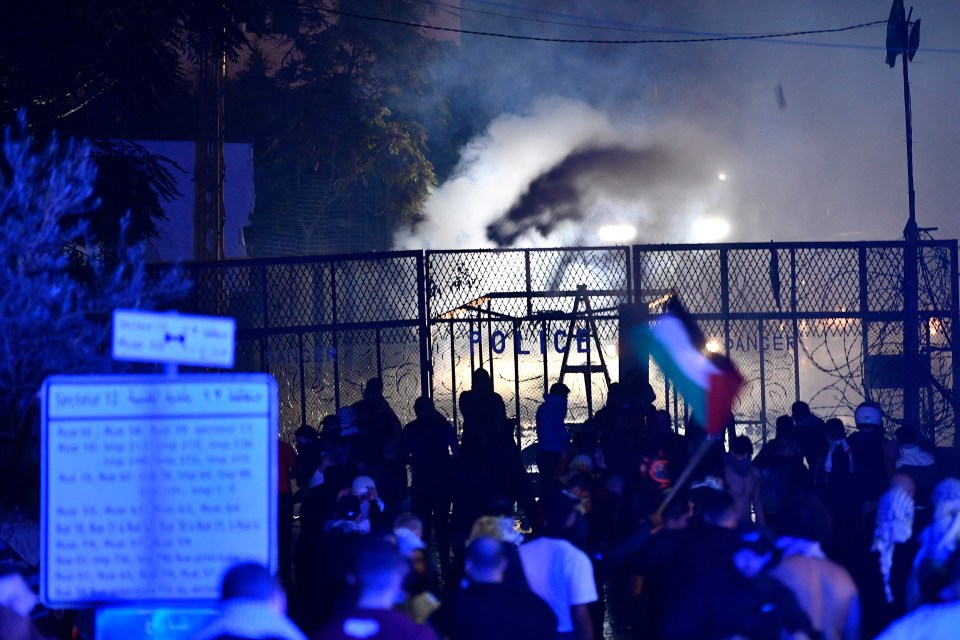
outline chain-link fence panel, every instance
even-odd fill
[[[662,245],[655,245],[650,247],[635,247],[634,254],[635,287],[639,295],[649,294],[654,297],[682,291],[681,298],[690,314],[717,314],[723,310],[721,280],[722,274],[719,251],[712,248],[683,246],[675,248]]]
[[[952,335],[956,314],[956,242],[925,242],[920,244],[917,276],[919,369],[912,369],[904,355],[904,257],[903,242],[874,243],[772,243],[768,245],[662,246],[634,247],[634,264],[637,299],[647,303],[653,320],[666,309],[665,301],[676,294],[702,329],[713,350],[725,350],[743,372],[747,382],[736,405],[737,420],[744,424],[757,423],[761,434],[797,399],[807,400],[819,414],[850,419],[855,405],[868,397],[882,404],[891,430],[904,422],[904,386],[918,385],[921,428],[935,431],[937,443],[952,442],[956,397]],[[653,368],[650,377],[655,385],[665,384]],[[905,371],[914,371],[914,381],[905,381]],[[722,328],[708,324],[716,319],[724,320]],[[671,409],[669,396],[664,408]]]
[[[898,312],[903,310],[903,249],[899,246],[864,247],[865,277],[868,309],[875,312]]]
[[[384,381],[384,394],[403,420],[412,419],[412,401],[427,389],[426,326],[422,309],[426,302],[422,252],[398,252],[393,253],[194,264],[187,267],[195,285],[187,312],[233,316],[237,323],[237,370],[270,372],[277,380],[280,397],[280,436],[288,440],[299,425],[318,426],[323,417],[359,400],[367,380],[378,377]]]
[[[287,333],[268,336],[266,340],[266,372],[270,374],[277,380],[280,411],[279,434],[290,434],[305,421],[301,399],[303,379],[298,338],[296,334]]]
[[[860,303],[860,268],[857,248],[835,248],[815,246],[795,249],[795,264],[796,312],[800,314],[829,312],[848,313],[862,311]]]
[[[505,297],[494,300],[489,297],[491,292],[520,294],[526,291],[527,273],[524,251],[506,251],[428,252],[428,277],[429,313],[431,319],[441,318],[463,307],[480,308],[490,305],[490,310],[516,317],[522,310],[518,298]]]
[[[581,248],[498,251],[428,252],[433,388],[438,408],[448,408],[455,423],[461,424],[456,400],[470,385],[471,370],[482,367],[490,372],[497,392],[504,398],[508,414],[517,420],[519,441],[525,448],[535,441],[535,414],[551,384],[562,379],[570,387],[568,423],[584,422],[605,403],[608,383],[618,378],[617,307],[631,301],[629,249]]]
[[[439,410],[460,425],[456,399],[470,386],[471,372],[480,366],[492,372],[495,384],[518,423],[521,441],[532,441],[535,413],[550,385],[561,379],[571,388],[569,422],[584,422],[605,403],[608,383],[620,379],[619,305],[634,303],[645,307],[652,323],[676,295],[703,331],[707,350],[728,354],[741,369],[747,382],[734,410],[741,429],[759,443],[768,438],[774,421],[797,399],[808,401],[815,413],[849,419],[856,404],[868,397],[882,404],[891,429],[905,422],[905,388],[917,388],[920,429],[941,444],[953,444],[956,415],[957,242],[920,242],[916,277],[917,309],[912,317],[904,309],[904,243],[897,242],[855,243],[783,243],[732,245],[655,245],[626,248],[588,248],[475,251],[405,252],[185,265],[195,285],[184,312],[234,316],[237,322],[237,370],[269,372],[277,377],[281,395],[281,434],[286,438],[302,423],[314,425],[338,408],[358,401],[369,378],[382,377],[386,396],[404,421],[412,418],[412,402],[422,393],[431,393]],[[649,374],[659,407],[668,410],[679,427],[688,415],[686,404],[654,365]],[[919,371],[905,366],[904,323],[916,323]],[[916,371],[908,385],[902,372]]]
[[[304,383],[304,411],[306,423],[316,427],[328,415],[335,413],[337,408],[337,391],[336,380],[337,352],[334,341],[334,333],[329,331],[303,333]]]
[[[730,293],[729,308],[730,313],[770,314],[790,308],[790,251],[772,247],[767,249],[732,250],[728,252],[729,289]]]

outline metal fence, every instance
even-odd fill
[[[429,280],[428,310],[431,329],[433,391],[436,404],[458,424],[457,397],[470,386],[472,370],[483,367],[489,370],[497,391],[503,396],[509,412],[516,417],[523,433],[529,435],[536,411],[551,383],[561,379],[571,388],[569,420],[577,422],[586,420],[604,402],[608,379],[617,380],[618,306],[633,301],[629,248],[536,249],[497,251],[444,251],[427,253]],[[587,376],[584,367],[592,369]]]
[[[412,418],[412,400],[429,391],[427,371],[428,328],[425,319],[425,282],[424,255],[418,251],[379,254],[185,264],[194,286],[189,308],[196,313],[233,316],[237,323],[236,370],[271,373],[279,381],[281,436],[292,440],[292,432],[302,424],[317,425],[322,417],[359,400],[366,380],[375,376],[384,379],[384,395],[404,418]]]
[[[791,243],[707,245],[640,245],[632,247],[406,252],[185,265],[194,283],[192,299],[183,311],[232,316],[237,320],[237,370],[271,372],[280,385],[282,434],[287,437],[301,423],[316,425],[323,416],[358,400],[366,379],[382,377],[386,396],[403,420],[410,420],[415,397],[430,393],[441,411],[459,424],[457,400],[476,368],[485,367],[525,434],[532,428],[534,413],[549,385],[561,377],[572,388],[570,421],[584,422],[605,402],[608,383],[619,379],[619,306],[631,303],[645,304],[654,319],[670,296],[678,294],[709,340],[709,348],[729,354],[748,379],[735,412],[757,442],[766,438],[768,426],[797,399],[807,400],[819,414],[847,416],[865,395],[881,403],[893,422],[903,419],[903,381],[897,378],[897,357],[902,354],[905,314],[903,290],[903,242]],[[953,352],[958,335],[957,241],[923,241],[918,268],[920,359],[931,374],[919,380],[920,421],[941,444],[953,444],[958,361]],[[654,366],[650,373],[659,404],[680,421],[687,411],[684,403]]]
[[[728,354],[748,380],[735,409],[740,422],[754,425],[754,440],[765,440],[768,426],[798,398],[808,402],[819,415],[848,417],[865,396],[881,404],[893,424],[904,421],[903,371],[904,303],[904,242],[873,242],[869,243],[796,243],[638,246],[634,248],[634,279],[641,298],[649,301],[651,292],[668,288],[677,292],[708,338],[708,347]],[[919,425],[940,444],[952,445],[955,431],[958,363],[953,354],[957,336],[957,242],[929,241],[921,243],[917,277],[919,292],[918,325],[921,359],[930,372],[917,380],[920,400]],[[684,411],[683,403],[654,369],[650,375],[676,415]]]

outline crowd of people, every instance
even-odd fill
[[[567,425],[567,386],[553,383],[537,412],[537,474],[527,473],[513,423],[487,372],[480,368],[459,400],[463,428],[459,434],[426,396],[415,400],[415,420],[404,426],[383,396],[379,379],[367,383],[362,401],[297,432],[296,452],[282,452],[281,502],[299,504],[299,531],[293,543],[291,509],[284,510],[280,526],[290,554],[283,554],[282,579],[291,597],[290,617],[312,638],[601,638],[613,628],[620,638],[888,638],[960,607],[951,603],[960,593],[960,563],[952,553],[960,536],[960,481],[949,477],[949,466],[913,426],[898,427],[895,440],[887,438],[879,406],[860,404],[849,427],[838,418],[820,419],[801,401],[777,419],[773,435],[756,453],[754,438],[731,423],[724,438],[710,439],[691,421],[680,435],[667,411],[655,409],[653,389],[634,374],[610,386],[606,405],[585,424]],[[675,486],[687,466],[690,479]],[[377,595],[365,597],[375,582]],[[300,490],[290,495],[291,479]]]
[[[900,426],[890,440],[878,405],[860,404],[849,427],[838,418],[820,419],[802,401],[778,419],[770,440],[731,423],[722,438],[709,438],[691,421],[679,434],[669,413],[655,408],[653,389],[635,374],[609,386],[606,405],[584,424],[567,424],[567,386],[553,383],[536,413],[537,473],[528,473],[512,421],[487,372],[480,369],[458,401],[463,423],[459,434],[426,396],[415,400],[414,420],[404,426],[384,396],[381,380],[369,380],[360,401],[297,431],[294,445],[280,443],[279,577],[251,564],[236,567],[223,579],[223,614],[200,638],[366,639],[603,638],[684,639],[719,638],[840,640],[955,637],[960,617],[960,480],[915,426]]]

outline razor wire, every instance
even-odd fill
[[[855,243],[787,243],[405,252],[185,264],[194,286],[180,311],[234,317],[237,322],[237,370],[270,372],[279,381],[282,437],[289,439],[300,424],[317,425],[325,416],[360,399],[366,380],[382,377],[385,395],[404,423],[412,418],[412,402],[424,392],[432,396],[439,411],[458,423],[458,396],[470,386],[470,373],[481,366],[491,373],[524,442],[531,440],[535,412],[545,392],[567,366],[571,422],[585,422],[606,402],[606,379],[619,380],[619,306],[640,303],[655,321],[670,297],[678,296],[708,339],[708,347],[730,356],[743,372],[747,383],[735,408],[738,424],[758,442],[767,438],[770,425],[797,400],[804,400],[821,416],[849,419],[856,404],[867,397],[881,404],[892,428],[903,423],[903,390],[888,382],[869,384],[887,357],[903,356],[903,242],[863,242]],[[921,429],[940,444],[953,445],[956,416],[957,242],[924,240],[921,244],[918,278],[921,356],[931,375],[921,383]],[[652,364],[649,373],[658,408],[668,410],[679,426],[687,416],[686,404]]]

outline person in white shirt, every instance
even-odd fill
[[[895,621],[874,640],[953,640],[958,637],[958,629],[960,629],[960,554],[955,551],[945,566],[950,583],[939,593],[941,602],[921,606]]]
[[[519,553],[525,575],[532,591],[550,605],[556,615],[558,639],[593,640],[594,636],[589,604],[599,600],[591,561],[587,554],[565,539],[577,529],[578,520],[583,517],[576,509],[578,502],[561,494],[546,498],[543,535],[520,546]]]

